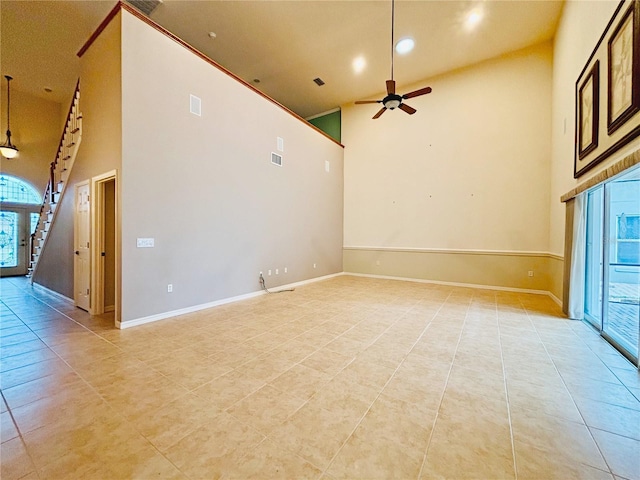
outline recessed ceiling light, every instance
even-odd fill
[[[360,56],[356,58],[355,58],[352,63],[352,67],[355,73],[358,74],[362,72],[365,69],[366,65],[366,61],[364,57]]]
[[[405,54],[410,52],[414,47],[415,43],[413,39],[411,38],[403,38],[396,43],[395,49],[398,54]]]
[[[469,12],[465,20],[465,26],[468,31],[473,30],[482,20],[484,16],[484,12],[482,8],[478,7]]]
[[[216,34],[216,33],[212,31],[208,33],[208,35],[211,39],[215,39],[217,35]]]

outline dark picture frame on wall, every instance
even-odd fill
[[[598,144],[599,104],[599,93],[600,89],[599,80],[599,61],[596,61],[593,67],[580,86],[578,94],[578,138],[579,158],[583,158],[597,148]]]
[[[624,124],[640,110],[640,2],[635,1],[626,10],[609,39],[607,51],[608,55],[608,108],[607,125],[608,133],[611,134]]]
[[[578,178],[640,137],[640,0],[619,0],[614,12],[575,82],[574,178]]]

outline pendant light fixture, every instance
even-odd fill
[[[0,152],[5,158],[10,159],[15,157],[18,153],[18,148],[12,144],[11,140],[10,121],[10,82],[12,79],[12,77],[8,75],[4,75],[7,80],[7,87],[8,91],[7,96],[7,123],[6,140],[0,147]]]

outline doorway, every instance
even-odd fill
[[[3,204],[0,213],[0,276],[13,276],[26,275],[29,264],[29,256],[31,251],[30,244],[31,234],[35,229],[39,216],[37,212],[37,206],[12,206]]]
[[[96,248],[92,248],[92,294],[91,298],[92,306],[91,314],[98,315],[114,311],[114,323],[117,327],[119,323],[119,298],[118,285],[119,267],[118,216],[117,212],[118,198],[118,185],[116,171],[111,171],[99,176],[93,177],[91,181],[92,191],[92,236]]]
[[[100,238],[98,238],[100,255],[99,278],[98,286],[101,291],[99,298],[100,305],[98,306],[100,313],[107,312],[111,312],[115,310],[115,269],[116,265],[115,258],[115,181],[113,177],[112,179],[99,183],[97,187],[99,189],[98,198],[99,203],[98,207],[99,223],[98,230],[100,233]]]
[[[638,366],[640,338],[640,166],[630,171],[588,192],[587,197],[587,226],[585,304],[585,318],[613,345]]]
[[[24,180],[7,174],[0,174],[0,276],[11,276],[26,275],[30,264],[31,246],[31,235],[35,230],[39,217],[39,210],[42,203],[42,199],[34,187]]]

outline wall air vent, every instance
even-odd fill
[[[201,100],[198,96],[190,95],[190,113],[195,114],[193,115],[201,116]]]
[[[321,78],[318,77],[313,80],[318,86],[322,86],[326,84],[325,83]]]
[[[163,0],[128,0],[128,3],[143,13],[148,16],[156,9],[159,4],[163,3]]]
[[[278,166],[282,166],[282,156],[278,154],[272,152],[271,155],[271,163]]]

